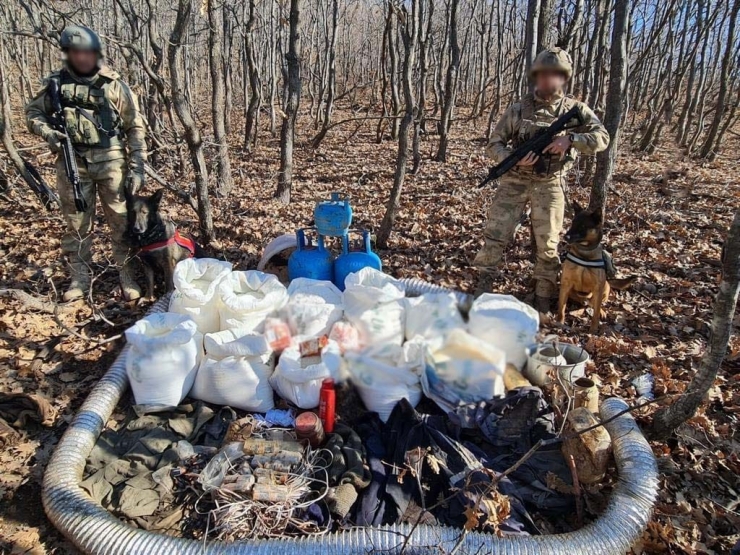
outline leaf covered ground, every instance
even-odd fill
[[[569,328],[556,331],[562,338],[587,346],[605,396],[618,395],[634,401],[637,395],[631,380],[647,372],[655,377],[655,394],[665,401],[684,390],[706,345],[719,272],[721,245],[740,196],[736,182],[738,137],[729,133],[724,156],[712,163],[698,163],[666,143],[652,155],[637,155],[622,147],[607,213],[606,240],[622,275],[639,275],[636,285],[610,300],[600,336],[587,335],[587,314],[574,308],[568,318]],[[45,464],[62,433],[95,382],[107,370],[121,347],[121,340],[105,341],[121,333],[147,310],[148,304],[123,303],[118,290],[104,223],[97,220],[95,248],[98,273],[91,300],[61,307],[54,313],[38,311],[17,300],[3,297],[0,306],[0,391],[33,392],[51,401],[58,414],[53,427],[30,427],[21,442],[0,452],[0,550],[16,553],[61,553],[74,552],[46,519],[40,504],[40,482]],[[288,207],[272,200],[278,169],[279,141],[264,130],[254,154],[242,152],[236,120],[230,141],[235,188],[227,198],[213,198],[218,244],[210,252],[233,262],[237,269],[254,269],[265,246],[272,238],[310,223],[314,202],[336,189],[351,194],[357,227],[378,228],[393,178],[397,145],[388,138],[377,145],[373,124],[334,128],[317,151],[308,145],[313,129],[306,115],[301,122],[295,165],[293,201]],[[668,441],[652,443],[662,475],[656,513],[635,553],[727,553],[739,539],[740,521],[740,339],[733,334],[729,353],[703,409]],[[474,290],[475,273],[468,264],[478,249],[491,189],[479,190],[475,185],[486,169],[482,137],[485,120],[467,120],[462,113],[454,125],[448,164],[428,160],[437,143],[434,134],[422,139],[423,162],[419,174],[407,177],[400,212],[388,250],[380,252],[386,271],[398,277],[418,277],[467,292]],[[59,240],[64,225],[58,213],[46,213],[19,181],[15,190],[0,197],[0,289],[20,289],[41,299],[54,301],[65,285],[65,268],[59,259]],[[529,292],[529,235],[525,225],[507,255],[499,291],[523,297]],[[198,233],[195,213],[168,193],[165,211],[182,229]],[[53,184],[52,157],[42,148],[25,153]],[[190,178],[181,179],[167,163],[158,170],[177,187],[188,189]],[[570,197],[586,203],[588,189],[576,180],[570,186]],[[645,428],[660,402],[636,413]],[[27,147],[38,143],[35,139],[19,132],[15,139]]]

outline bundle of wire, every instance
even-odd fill
[[[203,540],[208,538],[223,541],[233,541],[294,535],[322,535],[331,529],[331,519],[322,525],[301,517],[310,506],[322,500],[329,490],[328,474],[326,461],[331,459],[331,453],[324,449],[313,450],[307,445],[300,461],[291,471],[274,471],[280,482],[277,486],[265,485],[263,491],[277,493],[256,499],[252,489],[245,491],[235,490],[228,484],[249,475],[249,454],[229,462],[229,468],[221,486],[202,493],[194,507],[198,513],[207,515],[207,528]]]

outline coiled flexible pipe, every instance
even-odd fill
[[[619,478],[611,496],[607,510],[594,522],[575,532],[557,535],[501,537],[480,533],[462,533],[458,529],[424,525],[402,525],[373,528],[357,528],[321,536],[228,543],[203,543],[133,528],[119,520],[94,501],[80,487],[87,458],[110,415],[129,385],[124,362],[130,347],[126,346],[109,370],[94,388],[60,441],[48,465],[44,476],[42,494],[43,505],[50,520],[83,553],[98,555],[150,555],[191,554],[254,555],[269,554],[334,555],[365,554],[370,552],[428,554],[449,553],[456,548],[458,553],[496,553],[518,555],[551,554],[608,554],[623,555],[641,535],[650,518],[658,486],[657,466],[650,447],[631,416],[625,413],[606,425],[612,441]],[[627,408],[625,401],[612,397],[601,404],[601,418],[607,420]],[[151,312],[165,312],[169,301],[166,296],[154,305]]]

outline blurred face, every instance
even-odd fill
[[[544,70],[536,73],[535,82],[536,89],[542,96],[550,96],[562,90],[566,82],[566,77],[563,73],[555,71]]]
[[[93,73],[97,67],[98,61],[98,54],[92,50],[70,49],[67,53],[67,60],[73,70],[77,73],[84,75]]]

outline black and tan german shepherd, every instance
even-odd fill
[[[162,273],[166,292],[174,289],[173,278],[175,265],[182,260],[193,257],[200,258],[206,255],[200,246],[189,236],[180,234],[172,220],[164,219],[159,209],[165,190],[160,189],[148,197],[133,194],[126,189],[126,202],[128,223],[126,237],[130,247],[137,250],[137,256],[142,261],[147,281],[147,294],[150,299],[154,297],[154,271]]]
[[[623,279],[608,279],[607,270],[612,263],[610,255],[603,250],[601,242],[603,237],[603,224],[601,212],[584,209],[574,202],[575,215],[571,227],[564,237],[568,245],[568,251],[562,265],[562,271],[558,310],[558,321],[564,324],[567,301],[572,300],[582,304],[589,304],[593,311],[590,328],[590,333],[594,334],[598,332],[600,319],[604,313],[602,306],[609,296],[611,289],[622,290],[630,286],[638,276],[633,276]]]

